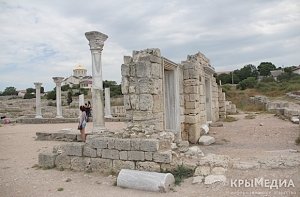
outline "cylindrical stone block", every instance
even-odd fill
[[[175,180],[173,175],[169,173],[163,173],[151,172],[132,170],[126,169],[122,169],[119,174],[117,180],[117,186],[121,187],[134,189],[148,191],[161,192],[165,192],[169,191],[171,187],[175,185]]]

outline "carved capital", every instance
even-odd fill
[[[88,41],[89,41],[89,45],[91,50],[98,50],[102,51],[104,44],[105,41],[107,40],[108,36],[100,32],[94,31],[90,31],[92,32],[86,32],[85,35]]]
[[[35,82],[34,84],[36,88],[41,88],[42,83],[38,82]]]
[[[53,77],[53,79],[57,86],[60,86],[62,82],[64,79],[64,77]]]

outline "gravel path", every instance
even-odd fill
[[[37,196],[128,196],[132,197],[149,196],[158,196],[179,197],[188,196],[194,197],[207,196],[294,196],[300,196],[300,167],[286,169],[270,170],[263,169],[253,170],[231,170],[226,173],[228,183],[225,185],[216,184],[212,185],[197,184],[195,185],[191,184],[192,178],[187,179],[179,186],[175,187],[175,190],[165,194],[131,190],[114,187],[115,177],[107,175],[102,175],[94,173],[73,172],[67,170],[63,171],[59,171],[55,169],[47,170],[43,170],[32,167],[37,164],[38,153],[45,150],[52,149],[53,145],[63,143],[52,141],[35,141],[35,133],[39,131],[54,131],[65,128],[77,128],[77,123],[72,124],[18,125],[7,125],[0,127],[0,197]],[[224,127],[216,128],[212,128],[210,134],[218,139],[216,145],[200,148],[206,153],[210,152],[218,154],[226,154],[232,157],[238,157],[246,160],[250,160],[254,157],[264,157],[269,154],[275,154],[266,151],[293,149],[299,150],[299,146],[294,145],[294,141],[299,131],[299,126],[286,121],[282,121],[269,114],[262,114],[251,120],[243,119],[244,115],[238,115],[239,121],[228,123],[224,123]],[[296,187],[274,189],[264,188],[240,188],[230,187],[230,179],[252,179],[262,177],[266,179],[292,179]],[[111,129],[116,129],[123,128],[126,124],[115,122],[107,123],[107,127]],[[91,129],[91,124],[89,124],[87,129]],[[263,126],[258,125],[263,122]]]

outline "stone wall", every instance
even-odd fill
[[[159,140],[153,139],[124,139],[112,137],[88,136],[86,143],[69,143],[53,147],[53,153],[39,153],[39,165],[45,167],[51,168],[56,167],[60,169],[71,169],[77,171],[88,171],[109,172],[113,171],[117,172],[122,169],[134,169],[148,171],[155,171],[159,172],[162,164],[168,164],[172,162],[172,153],[170,149],[171,148],[165,149],[166,146],[165,141],[162,145]]]
[[[215,78],[213,77],[214,69],[210,66],[209,61],[204,55],[199,52],[198,54],[188,56],[187,60],[182,62],[183,68],[184,99],[184,112],[185,118],[184,125],[184,129],[182,137],[184,140],[188,135],[188,140],[192,143],[197,143],[199,138],[200,138],[201,128],[202,125],[207,123],[208,118],[207,115],[206,104],[207,106],[206,99],[208,93],[210,98],[211,116],[210,118],[212,122],[219,120],[218,87]],[[205,88],[210,87],[210,91]],[[206,87],[206,82],[208,83]]]
[[[121,67],[122,79],[122,93],[124,96],[124,103],[127,119],[131,120],[128,126],[129,129],[133,129],[135,131],[149,134],[158,132],[164,130],[163,97],[163,87],[162,64],[161,54],[159,49],[147,49],[140,51],[134,51],[132,57],[128,56],[124,56],[124,63]]]

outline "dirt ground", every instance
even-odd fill
[[[63,171],[59,171],[55,169],[45,170],[33,168],[37,163],[38,153],[45,150],[52,149],[53,145],[63,143],[52,141],[35,141],[35,133],[39,131],[54,131],[65,128],[77,128],[77,124],[64,124],[24,125],[20,124],[12,125],[5,125],[0,128],[0,197],[31,196],[117,196],[128,196],[132,197],[149,196],[181,196],[195,197],[208,196],[278,196],[291,196],[296,197],[300,196],[300,167],[284,169],[269,170],[265,169],[251,170],[230,170],[226,172],[227,181],[226,185],[220,184],[207,185],[201,184],[192,184],[192,178],[186,179],[180,186],[176,186],[174,190],[167,193],[157,193],[125,189],[114,186],[116,177],[109,175],[102,175],[94,173],[74,172],[67,170]],[[254,158],[262,158],[270,155],[279,157],[287,152],[279,150],[285,150],[289,149],[300,150],[300,146],[295,146],[294,141],[299,133],[299,125],[295,125],[288,121],[284,121],[277,118],[270,114],[263,114],[257,115],[255,119],[244,119],[245,114],[235,116],[240,119],[236,122],[224,123],[224,127],[215,127],[210,129],[210,134],[216,138],[216,144],[206,147],[200,146],[205,154],[209,153],[222,154],[228,155],[233,158],[240,158],[244,161],[250,161]],[[240,179],[245,179],[250,180],[256,178],[261,178],[273,180],[285,179],[289,180],[292,179],[295,187],[282,187],[278,189],[274,189],[259,187],[232,187],[230,184],[231,180]],[[111,129],[116,129],[124,127],[124,123],[113,122],[105,124]],[[87,129],[91,129],[91,124],[89,124]],[[300,156],[299,152],[294,154]]]

